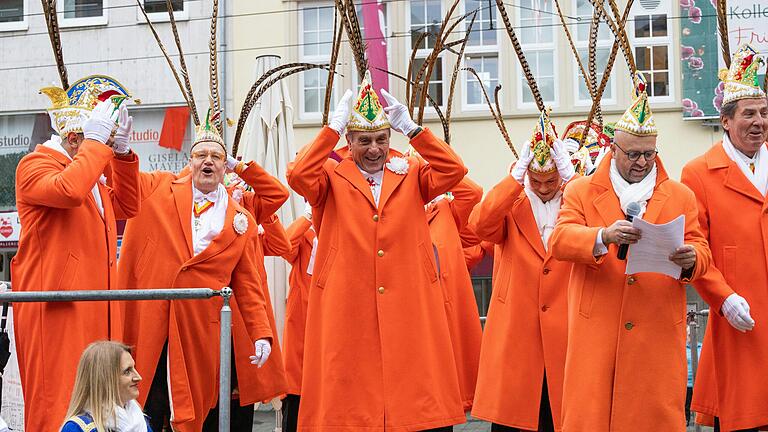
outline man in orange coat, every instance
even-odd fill
[[[466,176],[461,182],[451,189],[451,193],[440,195],[426,206],[426,213],[441,286],[445,300],[444,304],[449,326],[461,393],[462,404],[465,411],[471,410],[476,386],[482,334],[478,310],[471,279],[465,260],[460,232],[465,230],[472,209],[482,199],[482,188]]]
[[[764,326],[768,319],[768,215],[765,211],[768,188],[768,151],[765,142],[768,131],[768,104],[757,77],[758,63],[757,52],[745,44],[734,55],[730,70],[725,77],[724,98],[721,113],[721,122],[725,131],[721,142],[685,166],[681,180],[695,192],[698,202],[700,224],[713,252],[714,264],[705,275],[694,284],[710,305],[710,315],[691,407],[693,411],[719,416],[716,431],[756,431],[758,427],[768,425],[768,380],[764,379],[768,365],[768,330]]]
[[[302,431],[413,431],[449,428],[465,421],[450,337],[423,205],[456,185],[467,173],[462,161],[451,149],[428,130],[423,130],[411,120],[405,107],[384,91],[388,104],[386,117],[367,73],[350,117],[349,112],[350,90],[340,101],[329,127],[324,127],[313,143],[301,150],[288,177],[289,184],[317,210],[323,213],[322,221],[315,223],[319,236],[309,301],[298,429]],[[410,137],[410,143],[429,163],[414,158],[387,157],[390,137],[390,123],[392,128]],[[327,159],[349,121],[351,156],[339,162]]]
[[[107,290],[116,288],[116,220],[132,217],[139,211],[138,158],[128,148],[129,125],[121,124],[118,135],[110,137],[116,123],[110,116],[115,108],[108,99],[94,107],[103,93],[128,95],[117,82],[106,77],[88,77],[73,84],[68,93],[58,88],[43,89],[56,105],[48,111],[57,134],[23,158],[18,165],[16,177],[17,206],[23,228],[17,254],[12,263],[13,290],[18,291],[75,290]],[[116,308],[108,302],[76,302],[72,303],[14,303],[14,326],[25,405],[25,429],[29,431],[50,432],[58,431],[64,421],[80,355],[87,345],[96,340],[114,338]],[[111,169],[112,187],[102,181],[105,171]]]
[[[616,126],[615,142],[593,175],[576,179],[566,187],[561,211],[552,239],[552,255],[557,259],[574,263],[568,288],[568,343],[563,391],[563,432],[598,431],[651,431],[684,432],[686,428],[684,415],[686,378],[685,283],[704,275],[710,265],[711,255],[699,228],[695,197],[687,187],[668,178],[656,150],[656,129],[642,79],[638,77],[636,98]],[[640,217],[649,223],[662,224],[685,215],[684,246],[669,252],[668,259],[680,267],[680,279],[657,273],[625,274],[626,262],[616,257],[618,245],[636,243],[642,233],[626,220],[624,213],[632,202],[640,207]]]
[[[317,242],[317,237],[312,224],[312,208],[306,202],[304,214],[293,222],[286,231],[290,241],[290,250],[282,256],[292,267],[289,278],[290,290],[287,299],[285,322],[283,337],[283,357],[285,361],[285,370],[288,381],[288,390],[286,396],[283,400],[283,422],[282,426],[284,432],[295,432],[297,428],[298,413],[300,401],[306,320],[311,279]]]
[[[498,244],[499,252],[495,257],[498,264],[482,345],[478,383],[472,416],[493,422],[491,430],[495,432],[524,430],[552,432],[561,430],[560,416],[567,335],[567,310],[565,290],[571,265],[553,258],[549,241],[557,219],[562,197],[561,187],[575,176],[574,168],[562,142],[557,140],[548,118],[548,112],[543,112],[531,142],[525,142],[520,160],[514,165],[511,174],[494,187],[472,213],[470,226],[480,238]]]
[[[127,223],[120,263],[119,283],[121,288],[207,287],[215,289],[231,287],[253,347],[251,361],[261,366],[268,358],[273,337],[266,309],[266,294],[257,270],[256,223],[264,215],[251,213],[230,198],[222,182],[226,161],[224,142],[210,122],[206,120],[206,126],[199,128],[191,150],[191,175],[181,178],[171,173],[156,172],[141,175],[142,209],[139,215]],[[161,430],[166,408],[174,431],[199,432],[208,413],[218,403],[219,323],[220,299],[212,300],[179,300],[127,303],[125,341],[134,346],[137,367],[145,378],[141,383],[140,401],[148,401],[144,409],[152,418],[152,429]],[[286,199],[286,191],[275,178],[263,174],[263,169],[254,164],[247,169],[260,171],[261,182],[255,190],[260,202],[251,211],[271,215]]]

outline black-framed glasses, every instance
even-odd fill
[[[654,159],[658,153],[657,149],[650,151],[643,152],[635,151],[630,151],[628,152],[621,148],[618,144],[614,143],[615,146],[625,154],[630,161],[634,162],[638,160],[642,155],[645,161],[650,161]]]

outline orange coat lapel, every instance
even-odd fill
[[[706,157],[707,167],[711,170],[726,169],[724,183],[726,187],[757,201],[763,203],[764,199],[751,182],[747,178],[735,162],[730,159],[724,149],[721,141],[714,146],[711,150],[706,153]]]
[[[517,203],[513,207],[512,212],[514,221],[526,239],[541,258],[544,259],[546,253],[545,252],[542,241],[530,202],[524,191],[521,195],[522,199],[518,199]]]
[[[382,183],[382,188],[380,197],[379,202],[379,209],[383,209],[385,204],[388,199],[403,180],[406,175],[400,175],[393,172],[385,167],[384,172]]]
[[[362,193],[368,200],[372,207],[376,208],[376,207],[370,187],[354,162],[351,158],[346,158],[339,163],[335,168],[335,172],[348,181]]]
[[[177,217],[181,225],[187,245],[190,257],[194,256],[194,251],[192,241],[191,227],[192,207],[192,186],[191,177],[187,176],[172,182],[172,190],[177,212]]]
[[[658,157],[656,161],[657,175],[656,184],[651,199],[647,202],[646,211],[642,219],[651,223],[658,223],[657,219],[660,213],[670,196],[662,185],[662,183],[669,179],[665,169],[660,159]]]
[[[603,220],[604,226],[609,226],[619,219],[626,219],[621,209],[619,200],[614,190],[610,180],[610,162],[604,161],[598,168],[596,172],[592,175],[591,184],[600,187],[604,189],[593,202],[594,207],[600,215]],[[605,159],[611,158],[613,154],[607,154]]]
[[[189,265],[197,263],[214,257],[229,247],[238,235],[235,231],[233,225],[233,221],[237,211],[235,204],[230,196],[226,212],[224,225],[221,232],[211,242],[208,247],[192,258],[188,263]]]

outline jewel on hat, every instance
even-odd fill
[[[360,86],[359,94],[352,109],[347,127],[349,131],[376,131],[390,128],[390,124],[384,112],[383,107],[380,102],[378,96],[372,86],[372,82],[370,72],[366,71],[364,78]]]

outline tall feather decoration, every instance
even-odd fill
[[[596,11],[593,11],[593,16],[590,24],[588,58],[589,77],[586,81],[586,85],[592,95],[597,90],[597,60],[596,56],[599,27],[600,20],[599,15]],[[600,103],[597,103],[595,115],[600,126],[602,127],[603,121]]]
[[[65,63],[64,63],[62,46],[60,37],[60,33],[57,16],[56,0],[41,0],[47,26],[48,32],[56,63],[62,86],[65,90],[69,88],[68,75]]]
[[[338,57],[342,40],[343,30],[343,24],[339,20],[339,15],[338,11],[335,11],[334,18],[334,34],[333,39],[329,73],[327,78],[322,121],[322,125],[327,125],[329,116],[336,66],[337,68]]]
[[[499,92],[501,88],[501,85],[497,85],[495,91],[495,95],[497,102],[495,110],[484,86],[481,85],[481,90],[487,104],[492,115],[505,141],[515,157],[519,159],[518,153],[516,151],[504,123],[498,103]],[[483,82],[473,67],[465,67],[461,70],[465,70],[473,74],[479,82]]]
[[[467,27],[464,39],[463,39],[453,71],[450,84],[446,112],[446,119],[449,125],[450,124],[455,87],[459,73],[460,68],[463,62],[464,54],[466,46],[469,40],[476,17],[479,11],[475,10],[472,15],[472,18]],[[446,136],[445,139],[446,143],[450,144],[450,136]],[[483,86],[482,81],[479,85]]]
[[[213,8],[211,20],[210,31],[209,51],[210,55],[209,64],[209,87],[212,103],[211,107],[215,113],[221,113],[221,103],[219,91],[218,60],[217,26],[219,6],[219,0],[213,0]],[[221,115],[218,115],[214,124],[219,134],[223,133],[223,127]]]
[[[170,23],[179,55],[179,58],[181,73],[184,79],[184,84],[186,88],[187,100],[191,111],[194,124],[199,125],[200,123],[193,92],[180,39],[178,32],[171,0],[166,0],[166,5],[168,10]]]
[[[343,26],[348,36],[348,40],[353,53],[358,75],[362,79],[367,69],[367,62],[365,52],[366,50],[365,41],[361,33],[353,0],[335,0],[336,8],[341,18]]]
[[[716,3],[717,20],[718,24],[718,30],[720,38],[723,59],[727,68],[730,68],[731,60],[730,47],[728,35],[728,28],[726,8],[727,4],[727,0],[717,0]],[[767,79],[766,83],[768,83]]]
[[[565,21],[565,18],[560,6],[559,0],[555,0],[555,5],[565,34],[578,65],[583,77],[587,80],[588,74],[579,55],[570,31]],[[587,88],[590,93],[590,96],[594,98],[594,90],[587,84]]]
[[[429,34],[425,32],[419,35],[413,45],[410,60],[408,64],[407,72],[408,80],[406,80],[406,98],[408,102],[408,109],[410,117],[413,118],[416,98],[420,80],[417,76],[412,87],[413,71],[413,67],[418,50],[424,40]]]
[[[542,97],[536,82],[521,46],[512,26],[510,19],[505,8],[503,0],[495,0],[500,15],[508,35],[518,58],[536,104],[539,111],[544,111],[545,107]]]
[[[624,25],[614,25],[620,33],[620,38],[621,46],[624,56],[633,79],[637,69],[632,48],[627,35],[626,23],[629,12],[626,8],[623,14],[620,11],[615,0],[608,0],[612,12],[615,17],[624,16],[623,20]],[[602,6],[601,7],[606,16],[606,20],[610,23],[615,21],[609,17]],[[601,5],[604,1],[600,0]]]

